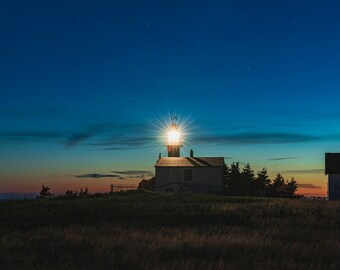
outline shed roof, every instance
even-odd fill
[[[328,173],[335,174],[340,174],[340,153],[326,153],[325,156],[325,174],[330,174]]]
[[[224,158],[222,157],[162,157],[156,162],[155,167],[222,167],[224,164]]]

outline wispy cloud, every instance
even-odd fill
[[[94,133],[75,133],[77,134],[72,134],[65,142],[65,146],[70,147],[74,146],[80,143],[81,142],[86,140],[94,136],[96,134]]]
[[[138,178],[144,178],[147,176],[153,176],[153,172],[152,171],[144,170],[127,170],[125,171],[112,171],[110,172],[114,174],[98,173],[93,173],[85,174],[75,175],[75,177],[80,178],[96,178],[94,179],[103,178],[109,178],[107,177],[113,178],[117,178],[123,180],[123,179]]]
[[[313,141],[320,140],[322,137],[291,133],[259,133],[248,132],[244,133],[233,134],[219,135],[202,135],[194,137],[194,141],[198,143],[221,144],[235,144],[239,145],[260,144],[278,144],[297,143]]]
[[[136,148],[147,146],[155,142],[155,137],[151,135],[147,136],[143,136],[140,134],[128,135],[130,134],[124,135],[119,135],[116,134],[112,135],[108,138],[97,138],[97,140],[88,144],[98,146],[106,146],[108,147],[104,149],[106,150],[120,150]],[[139,137],[134,137],[134,136],[138,136]]]
[[[144,174],[150,174],[154,173],[152,171],[142,170],[129,170],[125,171],[110,171],[113,173],[124,175],[129,175]]]
[[[126,171],[112,171],[112,173],[115,173],[121,175],[119,176],[124,176],[124,178],[142,178],[149,177],[154,175],[152,171],[142,170],[128,170]]]
[[[154,142],[155,140],[154,136],[148,131],[148,129],[141,124],[133,123],[115,123],[101,123],[72,130],[55,131],[55,130],[46,131],[36,130],[0,131],[0,142],[19,143],[26,143],[43,141],[50,141],[64,144],[67,147],[73,147],[79,145],[79,144],[97,146],[106,146],[105,150],[116,150],[131,149],[146,146]]]
[[[323,173],[324,171],[324,169],[300,169],[298,170],[284,170],[283,172],[288,173],[305,174],[316,174]]]
[[[81,131],[73,134],[66,140],[65,145],[68,146],[74,146],[81,143],[86,145],[97,146],[102,146],[107,147],[102,150],[122,150],[133,149],[143,147],[153,143],[155,140],[155,136],[151,133],[147,125],[145,126],[140,123],[104,123],[86,127]]]
[[[311,183],[306,183],[304,184],[298,184],[298,187],[301,188],[313,188],[318,189],[316,188],[321,188],[321,186],[318,186]]]
[[[267,160],[271,161],[275,161],[288,160],[297,159],[301,157],[278,157],[276,158],[271,158]]]
[[[108,150],[113,151],[128,150],[133,148],[131,147],[110,147],[106,148],[102,148],[99,150]]]
[[[124,132],[126,128],[131,126],[125,125],[123,125],[115,123],[99,123],[101,124],[91,125],[84,128],[78,132],[75,132],[68,136],[65,141],[65,146],[71,147],[77,145],[98,135],[104,135],[108,133],[111,134],[115,134],[115,140],[113,141],[117,142],[117,135],[120,132]],[[97,142],[99,142],[104,139],[102,137],[98,137],[92,144],[100,144]]]
[[[77,175],[74,177],[81,178],[105,178],[109,177],[113,178],[117,178],[121,177],[119,175],[111,174],[106,174],[90,173],[92,174],[87,174]]]
[[[101,123],[87,126],[67,131],[43,131],[29,130],[5,132],[0,132],[0,141],[13,143],[20,142],[37,142],[40,140],[47,140],[64,144],[67,147],[73,147],[79,145],[85,145],[100,148],[103,150],[111,150],[115,151],[133,149],[144,147],[149,147],[157,144],[157,134],[147,124],[139,123],[129,123],[111,122],[109,123]],[[255,132],[249,132],[230,134],[221,134],[220,131],[218,135],[210,134],[193,134],[190,138],[190,144],[234,145],[271,144],[288,144],[308,142],[322,140],[338,140],[339,136],[332,135],[324,136],[316,136],[294,133],[277,133]],[[289,159],[293,157],[277,157],[269,160],[278,160]]]

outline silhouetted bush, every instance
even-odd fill
[[[39,196],[36,198],[41,199],[50,198],[54,197],[54,193],[53,195],[50,191],[50,188],[48,186],[42,185],[42,188],[40,192],[39,191]]]
[[[85,197],[89,195],[88,190],[88,189],[86,186],[85,189],[81,188],[79,192],[77,191],[69,190],[65,191],[65,194],[59,197],[63,198],[72,199],[73,199],[81,197]]]

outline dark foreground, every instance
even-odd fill
[[[340,269],[340,203],[332,202],[270,199],[234,198],[209,195],[203,196],[142,193],[132,192],[115,194],[98,197],[69,200],[56,199],[41,201],[13,201],[0,203],[0,269],[6,269]]]

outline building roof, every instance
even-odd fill
[[[155,167],[222,167],[224,164],[224,158],[222,157],[162,157],[156,162]]]
[[[325,174],[340,174],[340,153],[326,153],[325,156]]]

